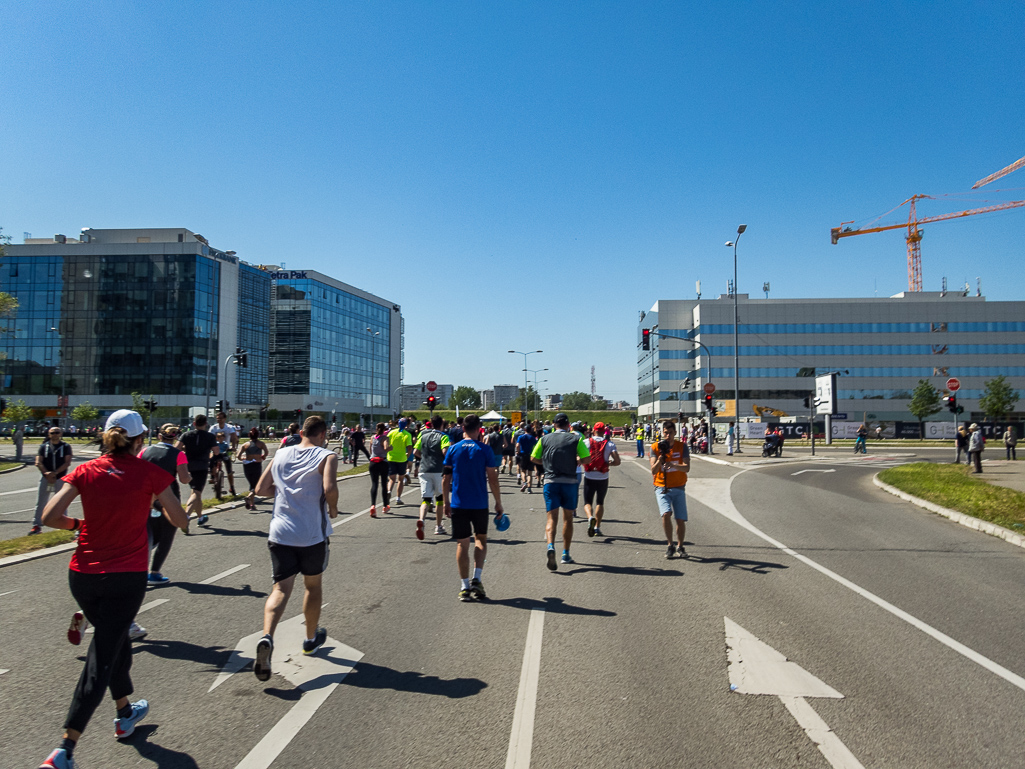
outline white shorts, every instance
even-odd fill
[[[422,500],[430,500],[442,497],[442,483],[443,473],[426,473],[420,472],[419,478]]]

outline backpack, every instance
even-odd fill
[[[609,465],[605,457],[605,450],[609,443],[608,439],[603,440],[599,443],[595,438],[591,438],[590,443],[590,459],[584,466],[585,471],[593,472],[606,473],[609,469]]]

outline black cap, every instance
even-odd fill
[[[564,413],[559,412],[554,419],[554,424],[561,426],[569,424],[569,417]]]

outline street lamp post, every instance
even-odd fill
[[[737,263],[737,244],[741,235],[745,232],[747,224],[739,224],[737,231],[737,238],[725,244],[728,248],[732,246],[734,253],[734,274],[733,287],[734,309],[734,372],[735,418],[739,427],[740,412],[739,365],[739,341]],[[740,454],[739,441],[735,451]]]
[[[511,350],[507,353],[514,354],[520,354],[524,356],[524,382],[523,405],[523,411],[526,412],[530,410],[527,402],[527,389],[528,385],[527,376],[527,356],[531,354],[536,354],[544,352],[540,350],[526,352]]]
[[[539,418],[539,398],[537,388],[538,383],[536,374],[550,370],[547,368],[536,370],[525,370],[532,374],[534,378],[535,394],[534,393],[536,410],[534,411],[538,412],[536,418]],[[525,410],[529,410],[529,408],[525,408]],[[548,380],[542,380],[546,382]]]

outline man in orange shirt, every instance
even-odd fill
[[[668,419],[662,426],[662,439],[652,445],[650,463],[656,497],[668,545],[665,557],[669,559],[678,553],[681,558],[686,557],[685,545],[685,537],[687,514],[685,487],[690,466],[690,454],[685,442],[676,440],[676,425]],[[673,519],[675,519],[679,545],[674,545],[673,533]]]

